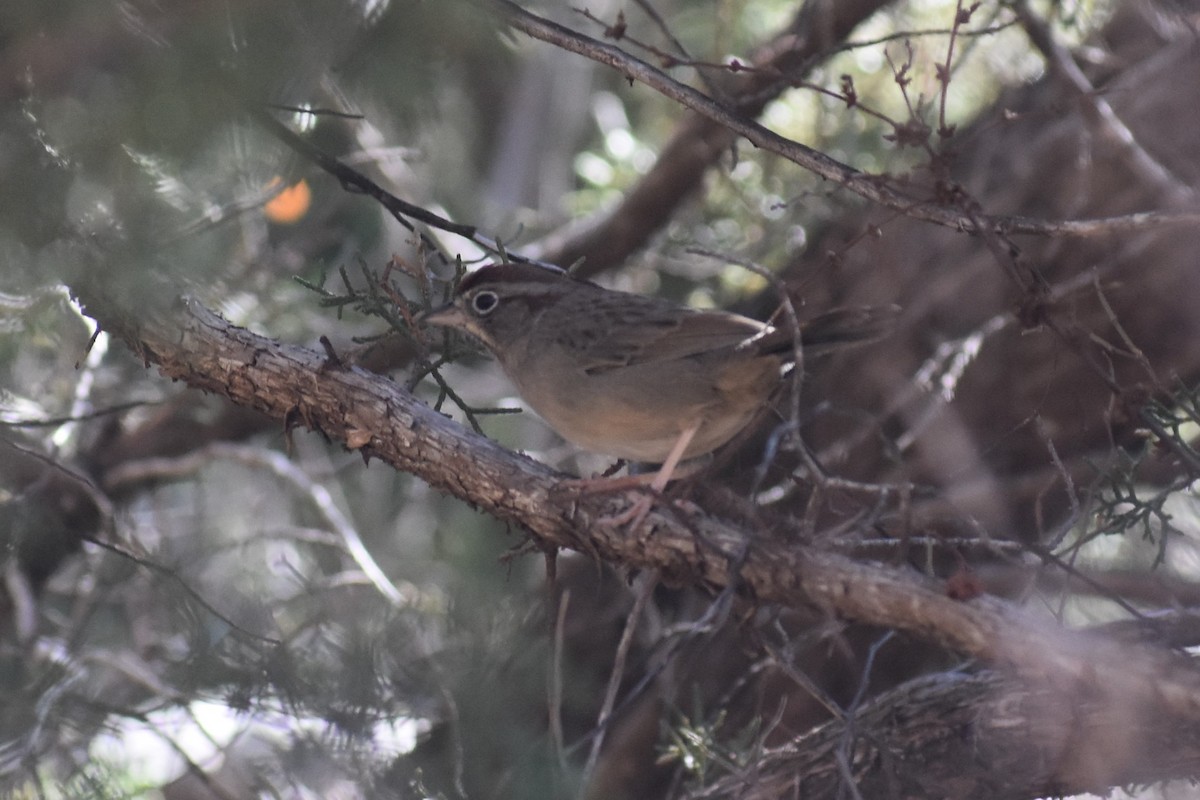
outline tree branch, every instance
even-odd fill
[[[624,260],[643,245],[669,220],[680,204],[701,188],[705,171],[736,143],[737,135],[721,122],[701,113],[690,113],[681,119],[651,168],[611,211],[581,224],[571,224],[524,249],[528,254],[566,267],[585,259],[575,273],[586,278]],[[805,3],[787,27],[768,44],[758,49],[749,59],[756,69],[727,80],[721,96],[738,116],[750,120],[760,115],[768,103],[776,98],[818,62],[818,58],[839,43],[858,25],[892,0],[842,0],[837,3]]]
[[[1118,642],[1048,624],[992,597],[952,600],[941,584],[902,570],[855,562],[831,552],[751,534],[699,512],[659,506],[636,532],[602,525],[599,520],[620,510],[628,498],[581,495],[561,487],[562,474],[471,432],[423,404],[397,384],[361,369],[332,365],[325,355],[305,348],[280,343],[232,325],[191,299],[175,307],[176,321],[160,315],[140,323],[92,286],[77,291],[87,312],[167,376],[269,414],[291,426],[302,425],[411,474],[498,517],[524,526],[543,548],[571,548],[628,568],[659,570],[664,580],[718,590],[731,586],[752,602],[815,607],[833,616],[900,630],[992,665],[1037,687],[1051,687],[1072,708],[1070,697],[1110,714],[1133,715],[1150,727],[1200,722],[1200,674],[1188,659],[1164,649]]]
[[[867,199],[912,218],[967,232],[987,231],[995,235],[1034,234],[1044,236],[1086,236],[1200,222],[1200,210],[1158,211],[1129,214],[1117,217],[1058,221],[1043,220],[1017,215],[984,215],[938,202],[929,202],[900,191],[885,177],[863,173],[812,148],[784,137],[726,107],[699,91],[675,80],[662,71],[615,46],[597,40],[529,12],[511,0],[491,0],[498,6],[511,26],[530,36],[612,67],[631,81],[637,81],[743,137],[757,147],[780,156]]]

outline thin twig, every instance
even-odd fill
[[[636,594],[634,605],[627,617],[625,626],[615,655],[613,667],[600,712],[597,719],[596,732],[581,779],[579,798],[583,800],[588,796],[589,785],[597,764],[620,685],[623,678],[628,657],[637,625],[659,581],[658,573],[644,573],[639,577],[640,585]]]
[[[108,542],[91,537],[82,537],[87,541],[100,548],[113,553],[151,571],[165,576],[173,581],[189,596],[211,615],[226,624],[233,630],[247,637],[272,645],[282,645],[279,639],[253,632],[240,625],[217,609],[198,591],[191,586],[176,572],[168,567],[137,555],[130,551]]]
[[[562,665],[565,623],[570,596],[570,590],[564,590],[557,598],[557,610],[553,635],[553,648],[549,684],[549,723],[551,738],[562,774],[567,775],[568,769],[562,721]]]
[[[215,460],[222,459],[267,469],[308,498],[330,527],[341,539],[347,552],[374,586],[393,606],[402,607],[408,605],[412,593],[404,594],[384,573],[366,547],[353,524],[337,506],[326,488],[313,480],[282,453],[254,447],[217,443],[179,458],[157,458],[125,463],[109,473],[105,484],[110,488],[146,480],[151,477],[181,476],[193,473]]]
[[[989,216],[967,213],[940,202],[924,201],[906,194],[881,176],[863,173],[819,151],[779,135],[760,124],[725,108],[710,97],[672,78],[664,72],[616,47],[584,35],[532,13],[511,0],[490,0],[506,14],[505,18],[511,26],[530,36],[612,67],[630,80],[641,82],[680,104],[742,136],[757,147],[780,156],[869,200],[899,211],[907,216],[970,233],[986,231],[1004,235],[1022,234],[1059,237],[1068,236],[1076,237],[1200,222],[1200,209],[1132,213],[1116,217],[1055,221],[1018,216]]]
[[[464,238],[497,256],[506,252],[501,242],[482,233],[474,226],[454,222],[421,207],[398,198],[361,173],[340,162],[262,110],[251,108],[248,112],[259,125],[293,150],[339,180],[345,189],[352,189],[375,199],[401,224],[409,230],[419,234],[422,243],[446,262],[451,261],[429,237],[417,231],[410,219]],[[547,264],[510,252],[508,256],[511,260],[558,269],[556,265]]]

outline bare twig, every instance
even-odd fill
[[[158,458],[129,462],[112,470],[106,478],[109,489],[154,478],[179,477],[193,473],[215,460],[224,459],[259,468],[266,468],[306,497],[343,543],[347,552],[378,591],[394,606],[403,607],[409,604],[414,591],[402,592],[383,572],[366,547],[353,524],[337,506],[326,488],[313,480],[282,453],[261,448],[221,443],[216,443],[178,458]]]
[[[819,608],[832,616],[898,629],[1020,675],[1050,679],[1089,692],[1093,702],[1107,696],[1182,720],[1200,720],[1200,675],[1191,664],[1157,648],[1134,647],[1063,629],[988,596],[954,600],[942,584],[905,571],[856,562],[826,550],[749,534],[716,518],[698,514],[683,523],[672,513],[652,510],[640,530],[626,531],[597,522],[624,509],[630,500],[620,496],[583,497],[559,490],[561,475],[462,428],[420,403],[390,381],[357,369],[321,371],[322,353],[282,344],[233,326],[191,301],[175,305],[173,324],[139,314],[126,319],[101,295],[88,295],[86,306],[110,332],[127,340],[148,363],[156,364],[165,374],[276,416],[300,420],[345,443],[353,430],[371,430],[372,440],[355,448],[473,502],[486,513],[525,525],[543,547],[569,547],[639,570],[668,574],[674,580],[718,591],[729,586],[759,602]],[[744,552],[745,558],[733,560],[728,554]]]
[[[344,188],[362,193],[375,199],[404,227],[420,235],[421,241],[430,251],[438,254],[447,264],[452,260],[443,254],[435,242],[415,228],[410,219],[464,238],[493,254],[500,255],[507,252],[500,241],[482,234],[475,226],[454,222],[421,207],[398,198],[361,173],[345,165],[290,129],[266,112],[251,108],[248,112],[258,124],[293,150],[339,180]],[[517,253],[506,253],[512,260],[527,263],[536,263],[552,269],[556,266],[525,257]]]
[[[562,666],[565,625],[570,596],[569,590],[564,590],[557,598],[557,612],[554,617],[552,660],[549,678],[548,692],[549,696],[549,725],[551,740],[563,774],[567,774],[568,768],[562,722]]]
[[[503,10],[510,25],[532,37],[613,67],[629,79],[644,83],[667,97],[742,136],[757,147],[776,154],[867,199],[916,219],[968,232],[980,232],[985,229],[997,235],[1086,236],[1200,222],[1200,209],[1140,212],[1113,217],[1060,221],[1051,221],[1019,216],[988,216],[964,212],[941,203],[925,201],[902,192],[881,176],[863,173],[816,150],[786,138],[743,116],[728,110],[706,95],[673,79],[662,71],[614,46],[591,38],[532,13],[510,0],[491,0]]]
[[[113,553],[151,571],[162,575],[175,582],[178,586],[207,612],[240,634],[270,645],[281,645],[280,639],[256,633],[239,624],[219,610],[198,591],[191,586],[176,572],[170,568],[149,559],[144,558],[128,550],[108,542],[93,538],[87,538],[93,545]]]
[[[580,800],[588,796],[589,785],[597,764],[620,686],[625,673],[626,664],[638,623],[659,581],[657,572],[640,574],[634,604],[627,617],[625,626],[615,654],[613,666],[600,711],[598,715],[593,741],[580,783]]]

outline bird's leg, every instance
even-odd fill
[[[604,524],[617,526],[629,524],[632,529],[641,523],[653,505],[654,495],[660,494],[672,478],[683,456],[699,429],[701,422],[697,421],[682,431],[667,457],[656,472],[615,478],[599,479],[585,479],[565,482],[587,493],[617,491],[640,486],[648,486],[653,495],[641,495],[629,509],[613,517],[605,517],[598,521]]]
[[[691,443],[700,426],[701,422],[697,421],[683,431],[650,483],[650,488],[656,492],[661,492],[670,481],[684,454]]]

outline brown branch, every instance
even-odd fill
[[[393,382],[360,369],[332,367],[321,352],[276,342],[232,325],[194,301],[186,299],[175,307],[176,320],[159,317],[140,323],[90,286],[78,293],[88,313],[168,377],[219,394],[293,425],[302,425],[407,472],[494,515],[524,526],[543,548],[569,547],[630,568],[660,571],[665,580],[718,590],[731,586],[753,602],[815,607],[833,616],[900,630],[1004,669],[1011,674],[1052,684],[1060,693],[1075,693],[1100,707],[1135,708],[1166,724],[1200,721],[1200,674],[1187,659],[1163,649],[1119,643],[1061,628],[1036,619],[994,598],[950,599],[941,584],[898,570],[857,562],[830,552],[749,535],[721,521],[698,514],[686,520],[675,510],[656,509],[637,532],[605,526],[598,520],[621,510],[628,498],[581,495],[561,487],[562,474],[467,430],[426,406]]]
[[[1141,212],[1115,217],[1061,221],[1044,220],[1016,215],[983,215],[937,202],[930,202],[904,193],[885,177],[863,173],[812,148],[784,137],[724,106],[693,88],[678,82],[662,71],[615,46],[591,38],[529,12],[510,0],[493,0],[503,11],[509,24],[530,36],[612,67],[630,80],[643,83],[683,106],[743,137],[757,147],[780,156],[871,201],[912,218],[967,232],[987,231],[995,235],[1086,236],[1200,222],[1200,210]]]
[[[251,107],[246,112],[259,126],[298,154],[307,159],[338,180],[345,190],[361,193],[374,199],[400,224],[408,230],[418,234],[430,251],[439,254],[445,264],[452,260],[441,251],[436,242],[418,230],[410,219],[464,238],[490,253],[498,255],[504,253],[501,243],[485,235],[474,226],[455,222],[415,204],[407,202],[388,191],[362,173],[348,166],[324,151],[306,138],[296,133],[262,109]],[[535,263],[532,259],[513,252],[512,260]]]
[[[593,275],[622,261],[642,246],[668,221],[677,208],[701,188],[705,171],[736,143],[737,134],[720,120],[702,113],[684,116],[659,154],[652,169],[624,196],[618,206],[602,216],[579,224],[573,224],[524,249],[527,255],[565,266],[586,258],[576,272],[581,276]],[[803,77],[824,53],[836,52],[838,44],[860,23],[888,4],[891,0],[845,0],[836,4],[806,3],[785,30],[751,56],[752,69],[732,79],[726,74],[721,96],[730,106],[730,114],[750,120],[761,114],[766,105]]]

